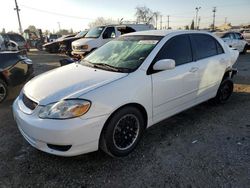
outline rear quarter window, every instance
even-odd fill
[[[201,59],[206,58],[217,55],[224,52],[221,46],[212,36],[205,34],[192,34],[191,36],[192,42],[193,47],[194,45],[196,60],[197,60]]]

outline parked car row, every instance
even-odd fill
[[[66,35],[59,38],[53,42],[47,43],[42,46],[45,48],[46,52],[47,51],[51,53],[65,53],[67,55],[71,56],[72,49],[71,44],[74,41],[82,38],[86,35],[88,31],[86,30],[84,31],[82,31],[75,35]]]
[[[214,103],[219,104],[227,102],[233,91],[233,77],[237,71],[232,67],[238,58],[239,52],[231,48],[222,40],[211,33],[195,31],[168,31],[156,30],[130,33],[120,36],[116,29],[108,27],[96,27],[88,33],[83,49],[90,49],[94,39],[106,40],[115,39],[103,45],[81,60],[71,64],[39,75],[27,83],[13,104],[13,115],[21,134],[31,145],[40,150],[52,154],[62,156],[72,156],[94,151],[101,149],[111,156],[119,157],[127,155],[133,151],[138,144],[146,128],[150,127],[162,120],[205,101],[210,100]]]

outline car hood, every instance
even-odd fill
[[[78,40],[77,40],[72,43],[73,46],[81,46],[87,44],[92,41],[96,40],[96,38],[83,38]]]
[[[128,75],[127,73],[122,73],[107,71],[99,69],[96,69],[82,65],[77,63],[74,63],[69,65],[49,71],[34,78],[30,81],[24,86],[23,93],[28,97],[34,100],[40,104],[38,105],[47,105],[47,104],[59,101],[63,99],[73,98],[77,98],[86,93],[92,90]]]

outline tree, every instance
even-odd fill
[[[37,32],[37,30],[35,26],[34,25],[30,25],[30,27],[29,25],[27,29],[31,32]]]
[[[48,35],[51,33],[49,30],[45,30],[44,34],[47,36]]]
[[[61,29],[60,31],[56,32],[56,34],[64,35],[68,35],[69,33],[69,31],[65,29]]]
[[[148,23],[152,22],[154,14],[152,10],[145,6],[137,6],[136,9],[136,14],[135,12],[136,19],[138,23]]]
[[[194,30],[194,21],[193,19],[190,27],[190,30]]]
[[[115,21],[111,19],[107,19],[102,17],[98,17],[95,21],[89,23],[88,25],[90,28],[103,25],[113,24],[117,24],[117,22],[115,22]]]
[[[2,31],[3,34],[7,33],[6,32],[5,28],[3,28]]]
[[[185,27],[185,30],[189,30],[189,26],[187,24]]]

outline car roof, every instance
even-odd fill
[[[210,34],[210,33],[205,31],[189,30],[145,30],[147,31],[142,31],[129,33],[122,36],[134,36],[139,35],[156,36],[166,36],[170,34],[190,34],[195,33],[206,34]]]

